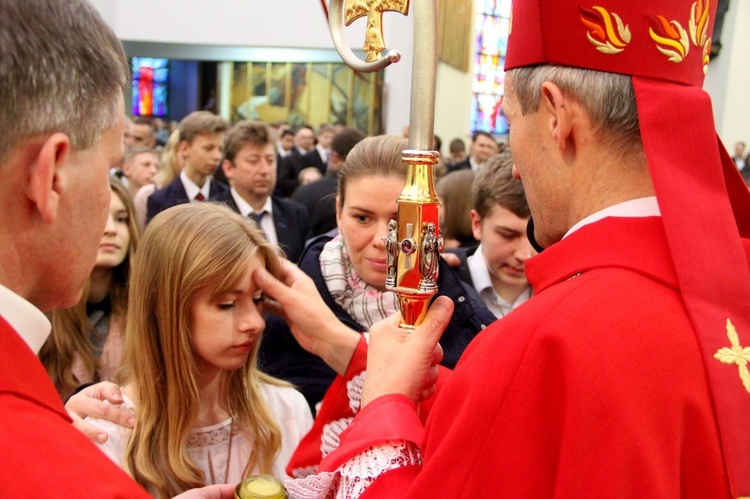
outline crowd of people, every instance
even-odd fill
[[[7,242],[0,254],[0,495],[60,497],[171,497],[221,499],[234,497],[234,485],[253,474],[284,478],[291,497],[576,497],[580,496],[735,497],[750,495],[749,429],[742,422],[750,404],[746,379],[750,325],[750,190],[750,157],[739,142],[731,163],[710,133],[710,102],[700,90],[705,62],[696,49],[676,72],[661,52],[613,64],[591,20],[607,9],[549,0],[516,0],[509,44],[503,109],[513,131],[507,144],[480,130],[472,136],[468,154],[463,140],[455,138],[433,173],[443,204],[440,217],[447,250],[438,261],[437,293],[424,322],[410,333],[399,327],[398,297],[388,286],[387,235],[408,170],[401,158],[408,139],[391,135],[368,136],[346,125],[301,126],[245,120],[233,124],[207,110],[190,113],[171,130],[162,121],[123,116],[123,94],[129,69],[122,45],[87,0],[0,0],[0,100],[0,169],[4,174],[0,223]],[[650,12],[654,4],[675,17],[689,1],[636,2],[621,14],[633,28],[633,46],[645,43],[635,12]],[[698,45],[711,9],[693,5],[690,38]],[[583,33],[556,30],[551,19],[581,23]],[[682,150],[665,147],[664,133],[684,137]],[[679,114],[676,128],[664,131],[665,110]],[[560,35],[574,39],[563,52],[546,48],[560,46]]]

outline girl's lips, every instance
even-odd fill
[[[254,342],[250,341],[245,342],[239,345],[236,345],[232,348],[237,349],[243,351],[248,351],[253,348]]]
[[[119,249],[118,245],[108,243],[106,244],[100,244],[99,249],[105,251],[115,251]]]

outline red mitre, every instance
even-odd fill
[[[750,269],[741,238],[750,238],[750,193],[716,134],[710,99],[701,88],[708,65],[715,8],[712,0],[514,0],[505,69],[542,64],[571,66],[632,76],[643,144],[686,309],[696,330],[712,392],[733,497],[750,496],[750,284]]]

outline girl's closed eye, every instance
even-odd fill
[[[234,308],[237,302],[233,301],[224,301],[226,302],[221,302],[216,305],[222,310],[230,310]]]
[[[265,314],[265,304],[266,304],[268,300],[266,296],[262,294],[261,294],[254,296],[252,300],[256,308],[261,314]]]

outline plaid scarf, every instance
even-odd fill
[[[335,302],[351,315],[357,322],[368,330],[372,324],[393,314],[399,310],[396,292],[388,291],[380,291],[362,280],[355,271],[348,254],[342,237],[338,235],[333,239],[325,244],[319,258],[322,275]]]

